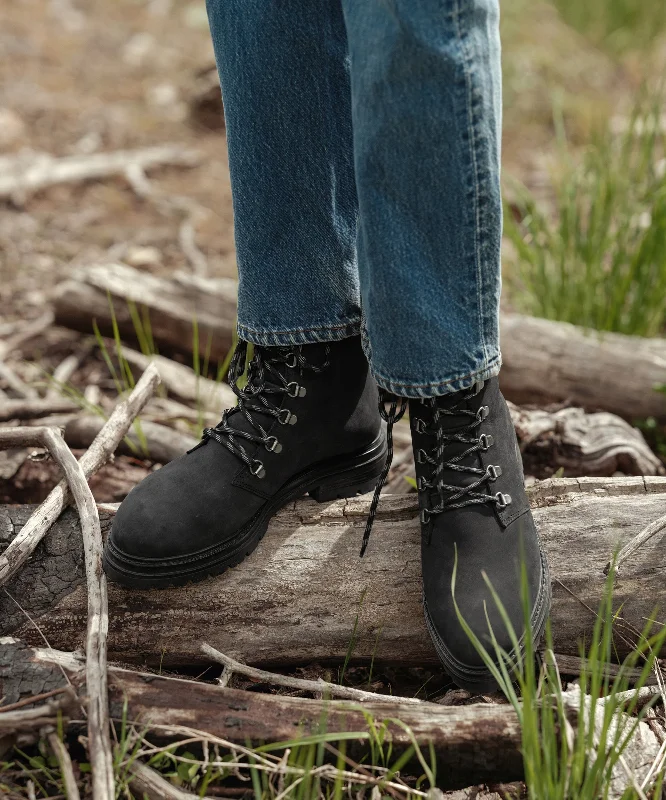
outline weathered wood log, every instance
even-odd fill
[[[150,319],[150,333],[155,343],[162,349],[191,353],[194,345],[194,325],[198,327],[199,350],[202,357],[209,353],[212,361],[222,361],[230,348],[235,325],[237,283],[230,279],[205,279],[178,272],[170,281],[121,264],[100,264],[81,271],[57,288],[54,299],[56,323],[88,333],[92,332],[92,319],[96,320],[100,330],[106,335],[113,335],[112,315],[109,297],[121,335],[131,341],[137,340],[133,309],[138,309],[139,318],[145,312]]]
[[[411,665],[437,664],[437,658],[422,620],[419,542],[416,496],[383,497],[368,553],[362,560],[358,556],[368,505],[367,497],[321,505],[307,499],[291,505],[277,515],[259,548],[238,567],[216,578],[174,590],[130,591],[110,583],[109,657],[125,662],[173,665],[203,661],[199,649],[201,641],[250,664],[287,664],[344,659],[358,614],[354,661],[376,660]],[[554,584],[553,623],[554,643],[557,653],[579,656],[579,642],[589,636],[606,579],[603,570],[614,551],[663,514],[666,497],[666,477],[604,479],[586,478],[548,480],[529,489],[535,517],[549,557]],[[80,645],[85,624],[85,594],[82,583],[82,554],[77,519],[71,512],[62,516],[30,560],[0,596],[0,635],[14,634],[38,645],[42,641],[34,626],[11,598],[16,599],[57,649],[74,650]],[[623,608],[616,628],[618,654],[627,653],[634,634],[655,611],[662,620],[666,606],[666,588],[661,567],[664,533],[655,536],[625,562],[615,588],[615,606]],[[32,509],[26,507],[0,507],[0,548],[19,532]],[[103,529],[109,527],[110,515],[101,514]]]
[[[658,386],[666,384],[666,339],[634,337],[615,333],[588,331],[568,323],[557,322],[514,314],[503,314],[501,320],[501,346],[503,357],[500,385],[507,398],[518,404],[567,401],[590,410],[597,409],[609,411],[629,419],[638,419],[652,416],[660,420],[666,419],[666,395],[656,390]]]
[[[327,732],[368,731],[368,723],[363,712],[380,723],[386,719],[394,750],[398,752],[411,744],[409,733],[389,720],[399,719],[406,724],[427,753],[431,742],[437,756],[438,784],[450,788],[483,781],[512,780],[521,777],[520,730],[517,718],[511,706],[502,704],[484,704],[446,707],[432,703],[408,704],[396,698],[395,703],[368,701],[361,704],[337,700],[319,700],[246,691],[165,676],[138,672],[111,666],[108,671],[111,715],[117,719],[122,717],[123,703],[127,701],[127,719],[139,721],[139,729],[163,740],[178,738],[179,732],[167,729],[178,727],[199,730],[233,743],[286,741],[320,731],[323,725]],[[13,639],[0,639],[0,694],[10,703],[29,695],[42,686],[52,688],[65,684],[64,672],[77,690],[83,694],[82,663],[76,655],[40,648],[32,649]]]
[[[641,432],[616,415],[607,412],[587,413],[581,408],[564,408],[556,411],[522,408],[511,404],[511,413],[523,456],[526,472],[540,478],[550,476],[557,468],[562,468],[566,476],[611,476],[617,471],[630,475],[664,475],[664,466],[648,446]]]

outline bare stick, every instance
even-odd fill
[[[80,800],[80,796],[77,783],[73,771],[72,762],[68,750],[62,741],[56,733],[52,732],[47,737],[49,745],[58,762],[63,781],[66,796],[67,800]]]
[[[81,363],[81,356],[77,354],[71,354],[60,362],[53,372],[45,397],[51,399],[60,397],[62,386],[68,382]]]
[[[67,712],[73,708],[75,702],[78,706],[73,690],[67,686],[66,697],[33,708],[4,711],[0,707],[0,735],[16,733],[21,730],[32,730],[56,725],[59,712]]]
[[[22,325],[9,337],[4,342],[0,342],[0,360],[5,358],[8,354],[17,349],[26,342],[42,333],[54,323],[54,314],[52,310],[48,310],[38,318]]]
[[[16,394],[23,398],[37,398],[37,392],[31,387],[26,384],[16,373],[16,372],[0,359],[0,379],[4,380],[10,389]]]
[[[159,383],[159,372],[152,365],[146,370],[128,399],[118,404],[108,420],[91,445],[81,458],[80,465],[87,480],[92,475],[108,460],[128,431],[134,420],[153,394]],[[31,555],[70,500],[66,482],[62,481],[54,488],[0,557],[0,586],[5,585]]]
[[[270,672],[245,665],[224,654],[204,642],[200,650],[214,660],[224,665],[230,672],[239,674],[255,680],[294,689],[328,694],[332,697],[357,701],[380,701],[395,703],[395,696],[374,693],[330,683],[321,679],[315,680],[301,679]],[[403,697],[400,702],[419,704],[420,700],[416,698],[407,698]]]
[[[88,698],[88,729],[93,787],[93,797],[97,800],[112,800],[115,796],[113,766],[109,728],[108,693],[106,663],[108,623],[108,603],[106,578],[102,568],[102,555],[103,545],[99,517],[94,499],[81,464],[74,456],[58,432],[48,428],[24,428],[0,429],[0,446],[31,446],[40,445],[47,448],[54,459],[60,466],[76,503],[79,514],[84,548],[88,597],[88,619],[86,637],[86,683]]]
[[[666,527],[666,515],[659,518],[647,526],[620,550],[615,561],[608,562],[604,570],[604,574],[608,574],[612,568],[617,573],[621,564],[647,541]]]
[[[146,797],[150,800],[194,800],[199,796],[179,789],[160,775],[157,771],[137,760],[132,763],[129,770],[132,775],[130,785],[138,797]]]
[[[70,400],[60,397],[42,399],[38,398],[29,398],[22,400],[10,400],[0,401],[0,422],[15,419],[23,420],[44,417],[48,415],[74,412],[79,410],[79,406]]]
[[[56,184],[78,182],[125,174],[130,167],[137,166],[143,170],[158,166],[168,165],[189,167],[195,166],[201,158],[197,152],[178,145],[167,145],[150,148],[56,158],[47,153],[32,153],[28,156],[22,155],[0,158],[0,199],[37,191]]]

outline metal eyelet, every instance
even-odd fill
[[[495,481],[502,473],[502,468],[498,465],[488,465],[486,472],[486,477],[491,481]]]
[[[291,412],[287,409],[281,409],[277,417],[278,421],[283,425],[287,424],[294,425],[297,421],[297,416]]]
[[[424,449],[419,449],[417,452],[416,462],[421,464],[426,463],[427,459],[427,455]]]
[[[499,509],[502,510],[512,503],[512,499],[509,494],[505,494],[498,492],[495,496],[496,503]]]
[[[413,425],[414,429],[417,433],[422,434],[426,433],[426,426],[425,421],[419,418],[413,418]]]
[[[297,364],[297,357],[295,353],[289,353],[285,362],[285,363],[287,367],[292,369],[296,368]],[[291,360],[293,356],[293,364]]]
[[[306,388],[301,386],[295,382],[290,382],[287,386],[287,393],[289,396],[294,398],[298,397],[302,397],[306,396]]]
[[[265,477],[266,473],[264,466],[262,462],[258,460],[253,460],[250,467],[250,470],[253,475],[258,478],[261,479]]]
[[[275,436],[271,436],[264,440],[265,447],[269,452],[278,453],[282,452],[282,445]]]
[[[419,476],[417,482],[417,490],[423,492],[421,491],[425,491],[428,487],[427,481],[423,476]]]
[[[430,513],[428,509],[422,509],[420,513],[420,520],[421,524],[426,525],[429,523],[430,519]]]
[[[481,450],[486,451],[493,445],[494,441],[492,434],[481,434],[478,441],[481,446]]]
[[[490,411],[489,406],[485,405],[486,406],[481,406],[478,410],[476,415],[478,420],[482,421],[486,419],[489,415]]]

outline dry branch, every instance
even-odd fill
[[[323,720],[327,732],[355,731],[368,732],[367,714],[379,723],[386,720],[395,752],[411,744],[410,733],[389,721],[397,718],[405,723],[421,746],[432,744],[438,757],[438,779],[445,785],[464,786],[481,781],[512,780],[521,777],[520,728],[514,711],[507,705],[486,704],[450,707],[424,702],[414,704],[397,697],[390,702],[367,701],[360,704],[342,700],[321,700],[245,691],[109,666],[110,706],[114,717],[120,720],[126,699],[128,720],[137,721],[139,731],[150,731],[150,737],[166,741],[191,735],[243,745],[247,742],[283,741],[320,732]],[[71,654],[41,648],[27,649],[15,640],[0,640],[1,663],[13,665],[0,674],[0,693],[13,700],[36,682],[63,681],[62,668],[77,689],[82,683],[81,661]]]
[[[223,664],[230,674],[236,673],[254,680],[268,683],[302,691],[310,691],[328,695],[335,698],[351,700],[359,702],[373,701],[378,702],[395,702],[395,697],[390,695],[381,695],[346,686],[331,683],[320,678],[316,680],[303,679],[278,674],[248,666],[222,653],[206,644],[202,644],[201,648],[202,652],[214,661]],[[419,703],[419,699],[411,698],[403,698],[402,702],[409,703]]]
[[[190,367],[159,355],[149,356],[123,346],[122,353],[124,358],[133,366],[145,370],[150,363],[155,363],[158,368],[162,382],[169,392],[182,399],[218,414],[224,409],[232,407],[236,404],[237,399],[230,387],[225,383],[211,380],[201,376],[197,376]]]
[[[81,464],[74,456],[58,433],[48,428],[0,428],[0,447],[43,446],[62,469],[67,486],[75,500],[79,517],[84,549],[87,592],[86,664],[85,670],[88,699],[88,725],[94,800],[111,800],[115,796],[113,766],[109,726],[108,698],[106,668],[106,653],[108,626],[108,602],[106,577],[102,568],[102,554],[103,546],[98,511]]]
[[[164,464],[182,455],[198,443],[196,438],[160,424],[141,420],[140,432],[132,431],[119,443],[117,449],[119,453],[145,458]],[[65,439],[71,447],[83,449],[89,447],[106,424],[102,418],[92,415],[80,415],[69,420],[65,426]]]
[[[199,796],[182,790],[163,777],[155,770],[135,759],[129,768],[132,777],[129,783],[131,788],[137,797],[152,800],[199,800]]]
[[[6,421],[14,419],[22,420],[33,419],[39,419],[51,414],[72,413],[78,411],[79,407],[73,401],[60,397],[53,398],[14,400],[0,400],[0,421]]]
[[[159,383],[159,376],[156,369],[151,367],[144,374],[127,400],[118,404],[86,453],[82,456],[80,464],[86,479],[96,472],[111,456],[128,431],[133,421],[150,398]],[[50,493],[48,497],[38,508],[17,537],[13,539],[5,551],[0,557],[0,586],[4,586],[28,559],[70,500],[66,483],[63,481]]]
[[[541,404],[564,401],[590,409],[602,409],[630,419],[652,417],[666,421],[666,396],[655,388],[666,383],[666,340],[660,337],[652,339],[605,332],[587,331],[571,324],[512,314],[503,314],[501,318],[501,339],[503,363],[500,379],[501,388],[507,397],[518,404],[533,403]]]
[[[58,158],[43,152],[33,152],[0,158],[0,198],[21,197],[54,185],[101,179],[125,174],[133,165],[145,170],[161,166],[193,167],[199,163],[201,157],[197,152],[179,145],[169,145],[142,149],[79,155]]]
[[[81,271],[57,288],[55,296],[56,319],[59,324],[88,333],[92,331],[92,320],[95,319],[102,333],[112,336],[113,330],[109,300],[110,296],[120,333],[129,340],[136,340],[135,324],[132,317],[132,304],[136,305],[139,315],[146,313],[150,320],[150,332],[155,343],[162,349],[191,353],[193,348],[195,320],[198,327],[200,355],[204,358],[209,350],[211,359],[215,362],[223,361],[231,345],[236,317],[236,282],[230,279],[206,279],[178,273],[169,280],[119,264],[100,264]]]
[[[47,739],[50,747],[59,765],[67,800],[80,800],[80,796],[77,783],[73,771],[72,762],[68,751],[64,743],[54,731],[48,735]]]
[[[381,501],[371,548],[362,560],[357,555],[368,508],[368,497],[320,504],[308,499],[288,506],[275,517],[258,549],[237,567],[214,579],[172,590],[148,591],[128,590],[109,584],[110,610],[109,653],[118,661],[171,665],[201,663],[200,642],[205,641],[227,655],[251,665],[279,665],[344,660],[358,615],[354,660],[422,665],[438,663],[423,621],[421,601],[420,537],[416,496],[385,496]],[[603,570],[611,555],[652,521],[662,516],[666,500],[666,477],[629,478],[574,478],[543,481],[529,490],[535,518],[551,563],[554,593],[552,617],[555,652],[578,657],[580,641],[589,637],[606,580]],[[8,590],[41,627],[53,646],[73,650],[80,643],[85,609],[78,527],[75,516],[65,515]],[[641,630],[657,608],[657,618],[663,620],[666,607],[666,587],[661,570],[654,567],[663,561],[663,535],[656,535],[625,562],[614,591],[616,608],[622,608],[616,624],[616,647],[620,657],[632,649],[635,629]],[[33,627],[7,597],[0,593],[0,635],[14,634],[40,644]],[[0,507],[0,541],[10,541],[19,533],[32,509]],[[101,514],[103,530],[109,528],[110,516]]]

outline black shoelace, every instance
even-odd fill
[[[511,495],[477,490],[494,481],[502,474],[500,465],[489,465],[485,470],[462,462],[475,452],[486,451],[493,445],[493,435],[481,433],[477,436],[478,429],[489,414],[489,406],[482,406],[476,411],[460,407],[478,393],[476,385],[449,408],[441,408],[435,398],[420,401],[433,407],[432,427],[428,427],[423,419],[417,418],[412,419],[412,424],[419,434],[435,434],[436,442],[430,453],[421,447],[415,455],[419,464],[428,464],[432,467],[430,479],[420,476],[417,485],[419,494],[437,490],[440,503],[430,508],[422,508],[420,518],[423,525],[428,527],[428,542],[432,535],[432,518],[446,511],[475,504],[494,503],[500,510],[511,503]],[[363,538],[361,557],[366,550],[377,509],[379,498],[391,465],[393,453],[392,438],[392,426],[404,416],[407,405],[406,398],[396,398],[381,390],[380,395],[380,413],[387,422],[388,455],[386,463],[374,493]],[[445,483],[441,477],[446,470],[472,475],[477,479],[466,485],[460,486]],[[445,432],[446,417],[469,417],[469,424],[461,426],[454,432]],[[447,457],[446,450],[453,444],[470,445],[464,451]],[[389,403],[389,411],[385,410],[385,403]]]
[[[402,419],[408,407],[408,399],[397,397],[379,388],[379,412],[383,420],[387,421],[387,458],[382,472],[376,486],[365,527],[360,555],[362,557],[366,551],[377,510],[381,492],[391,467],[393,456],[393,425]]]
[[[278,403],[272,402],[273,398],[300,397],[306,396],[306,389],[296,381],[288,381],[282,374],[284,367],[321,373],[329,364],[329,360],[319,366],[310,363],[302,356],[302,347],[255,347],[247,372],[247,381],[242,389],[238,384],[246,365],[248,344],[240,339],[229,366],[229,384],[238,399],[238,406],[224,411],[222,419],[214,428],[206,428],[201,438],[205,441],[212,439],[225,447],[245,463],[252,474],[261,479],[266,474],[263,462],[258,458],[250,456],[243,445],[243,441],[263,445],[268,452],[280,453],[283,447],[277,436],[269,434],[256,417],[256,412],[275,418],[281,425],[294,425],[298,416]],[[243,414],[254,432],[246,431],[231,427],[228,423],[231,414]],[[325,350],[328,358],[329,347]]]

